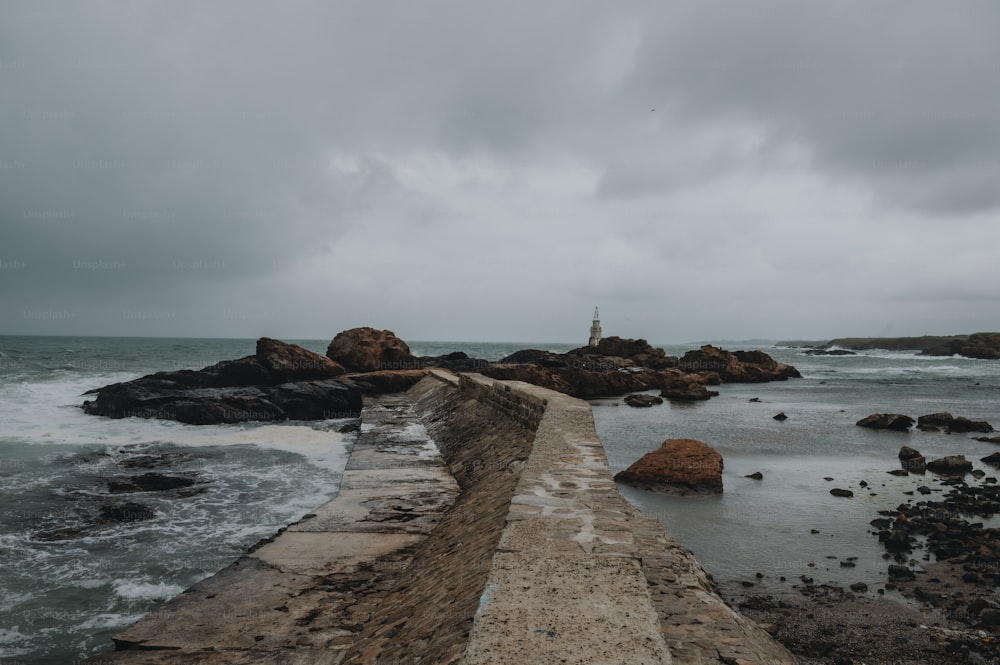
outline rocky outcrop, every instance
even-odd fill
[[[682,494],[703,493],[718,493],[723,491],[722,473],[723,469],[723,458],[709,445],[693,439],[668,439],[661,444],[660,448],[648,453],[624,470],[615,475],[615,481],[648,490]]]
[[[919,351],[921,355],[938,356],[960,355],[972,358],[989,359],[1000,359],[1000,333],[992,332],[986,332],[963,335],[884,338],[843,338],[831,340],[825,348],[834,346],[857,350],[883,349],[897,351]]]
[[[923,472],[927,466],[925,457],[916,450],[908,446],[902,446],[898,454],[903,470],[917,472]]]
[[[699,350],[687,352],[678,362],[678,368],[688,372],[710,372],[716,374],[723,382],[742,382],[746,383],[765,382],[802,377],[797,369],[790,365],[778,362],[760,350],[730,352],[710,345],[703,345]]]
[[[255,355],[219,363],[202,369],[160,372],[127,382],[113,384],[88,392],[96,397],[83,403],[84,413],[115,418],[136,417],[169,419],[191,424],[217,424],[253,421],[307,420],[356,417],[361,410],[361,389],[340,379],[344,367],[324,357],[297,346],[266,338],[260,338]]]
[[[382,370],[416,369],[422,367],[422,363],[412,355],[407,344],[392,332],[387,330],[379,330],[369,327],[361,327],[344,331],[336,335],[329,345],[326,353],[327,357],[341,365],[351,372],[367,372]]]
[[[971,358],[995,360],[1000,358],[1000,333],[976,333],[966,336],[959,336],[953,339],[948,339],[923,350],[920,355],[937,356],[947,356],[958,355]]]
[[[628,406],[640,408],[646,407],[646,408],[663,403],[663,399],[660,397],[643,393],[627,395],[623,401]]]
[[[923,431],[937,431],[943,428],[950,433],[962,433],[975,432],[986,433],[994,431],[992,426],[986,421],[976,421],[960,416],[956,417],[947,412],[941,412],[920,416],[917,421],[917,428]]]
[[[663,349],[651,346],[645,339],[627,339],[614,336],[609,336],[601,339],[596,346],[587,346],[578,348],[568,353],[583,359],[596,357],[626,359],[630,365],[652,369],[665,369],[677,367],[677,359],[667,355]]]
[[[910,417],[902,414],[882,413],[872,414],[858,421],[855,425],[873,429],[886,429],[905,432],[909,430],[914,424],[914,420]]]

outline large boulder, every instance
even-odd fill
[[[957,433],[980,432],[985,433],[995,431],[988,421],[976,421],[960,416],[956,417],[947,412],[939,412],[918,417],[917,428],[923,431],[936,431],[944,427],[948,432]]]
[[[904,470],[918,472],[923,472],[926,468],[926,458],[918,451],[908,446],[902,446],[898,454],[898,457]]]
[[[658,449],[646,454],[626,469],[616,474],[615,481],[649,490],[683,494],[708,493],[719,493],[723,491],[722,473],[723,469],[723,457],[709,445],[693,439],[667,439]]]
[[[973,467],[972,463],[966,460],[965,455],[951,455],[932,460],[927,463],[927,470],[944,475],[963,475],[971,471]]]
[[[872,414],[858,421],[855,425],[873,429],[887,429],[897,431],[906,432],[913,426],[914,422],[913,418],[902,414],[883,413]]]
[[[717,374],[722,381],[752,383],[798,378],[802,376],[795,367],[776,361],[766,353],[758,350],[730,352],[711,345],[703,345],[699,350],[687,352],[678,362],[678,368],[688,372],[711,372]]]
[[[387,330],[379,330],[369,327],[359,327],[338,333],[328,346],[326,356],[351,372],[366,372],[380,370],[418,369],[422,366],[421,361],[412,355],[407,344],[392,332]]]

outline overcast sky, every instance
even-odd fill
[[[650,1],[212,1],[141,0],[60,2],[3,0],[0,11],[0,333],[325,338],[360,324],[389,329],[409,340],[586,341],[593,306],[600,305],[604,333],[665,343],[710,339],[825,339],[846,335],[915,335],[1000,330],[1000,5],[994,1]]]

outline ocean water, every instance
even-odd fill
[[[720,395],[702,403],[667,403],[647,409],[630,408],[615,399],[593,401],[597,430],[605,444],[612,472],[621,470],[668,438],[694,438],[710,444],[724,457],[723,494],[709,497],[676,497],[621,487],[623,494],[647,514],[655,516],[671,534],[692,551],[730,597],[745,593],[796,594],[801,574],[813,578],[816,584],[866,582],[872,595],[887,581],[883,551],[869,524],[879,510],[890,510],[913,497],[905,494],[924,484],[935,491],[926,498],[940,497],[940,478],[932,474],[897,477],[886,472],[899,467],[898,452],[902,444],[914,447],[930,459],[949,454],[963,454],[989,476],[1000,476],[999,471],[981,463],[979,459],[1000,449],[998,445],[973,440],[974,434],[873,431],[854,424],[873,412],[899,412],[915,417],[940,411],[988,421],[1000,429],[1000,362],[872,351],[853,356],[804,356],[800,350],[755,344],[777,359],[797,366],[804,378],[763,384],[728,384],[716,387]],[[828,494],[833,486],[852,490],[856,496],[847,500]],[[759,470],[762,482],[743,477]],[[781,411],[789,417],[782,423],[772,418]],[[667,347],[668,353],[680,353],[684,347]],[[853,568],[840,566],[856,557]],[[754,582],[748,591],[740,583]]]
[[[335,496],[354,436],[338,432],[346,421],[200,426],[134,418],[119,420],[86,416],[78,409],[86,390],[160,370],[200,367],[253,353],[255,340],[28,337],[0,337],[0,663],[67,663],[110,647],[110,637],[166,599],[226,566],[255,542]],[[905,442],[930,457],[959,452],[976,461],[996,448],[963,435],[875,432],[856,427],[853,422],[872,412],[897,411],[914,416],[942,410],[1000,424],[1000,362],[869,352],[859,356],[815,357],[757,342],[726,344],[727,348],[759,348],[798,367],[806,378],[777,383],[720,385],[720,396],[706,402],[631,409],[618,399],[594,400],[594,415],[613,471],[620,470],[668,437],[693,437],[711,444],[725,457],[725,493],[712,497],[670,497],[622,487],[624,494],[693,551],[726,590],[738,591],[740,580],[752,579],[762,589],[779,593],[791,588],[777,579],[809,573],[818,581],[884,581],[885,561],[867,523],[879,509],[895,506],[919,483],[936,487],[933,476],[897,478],[884,472],[897,467],[896,452]],[[410,342],[415,355],[438,355],[457,350],[492,361],[524,347],[566,351],[577,344]],[[192,489],[112,496],[107,481],[152,470],[195,477]],[[133,500],[154,512],[153,519],[96,525],[92,519],[104,505]],[[329,340],[289,340],[322,354]],[[855,499],[838,499],[828,494],[831,486],[853,489]],[[155,455],[164,466],[153,469],[129,466]],[[831,557],[858,557],[855,568],[843,568]],[[663,346],[673,355],[698,347],[694,344]],[[760,483],[742,477],[756,470],[766,476]],[[771,419],[780,410],[790,417],[783,424]],[[874,497],[858,486],[865,479]]]
[[[116,420],[84,415],[79,408],[85,391],[163,369],[195,368],[254,353],[254,340],[173,340],[167,339],[0,337],[0,663],[63,664],[108,648],[111,636],[163,601],[229,564],[260,538],[266,537],[336,495],[353,436],[337,432],[347,421],[201,426],[135,418]],[[193,476],[197,483],[188,490],[112,495],[108,480],[150,471]],[[102,506],[134,501],[155,513],[152,519],[94,525]],[[152,468],[127,466],[157,456],[166,465]],[[303,344],[320,351],[326,343]]]

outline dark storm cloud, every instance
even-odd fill
[[[988,2],[933,3],[653,2],[373,3],[296,0],[287,3],[7,2],[0,6],[0,303],[6,332],[327,336],[348,325],[391,326],[412,337],[569,339],[579,334],[595,301],[619,321],[618,334],[659,338],[862,334],[899,297],[917,332],[935,332],[911,298],[914,283],[971,295],[951,305],[926,301],[936,311],[996,304],[996,284],[987,249],[999,239],[990,218],[998,206],[998,45],[992,37],[1000,11]],[[937,247],[897,239],[911,233],[940,237],[957,224],[963,230]],[[818,306],[817,295],[833,285],[842,293]],[[905,257],[885,253],[892,244],[907,246]],[[981,314],[975,327],[997,327]]]

